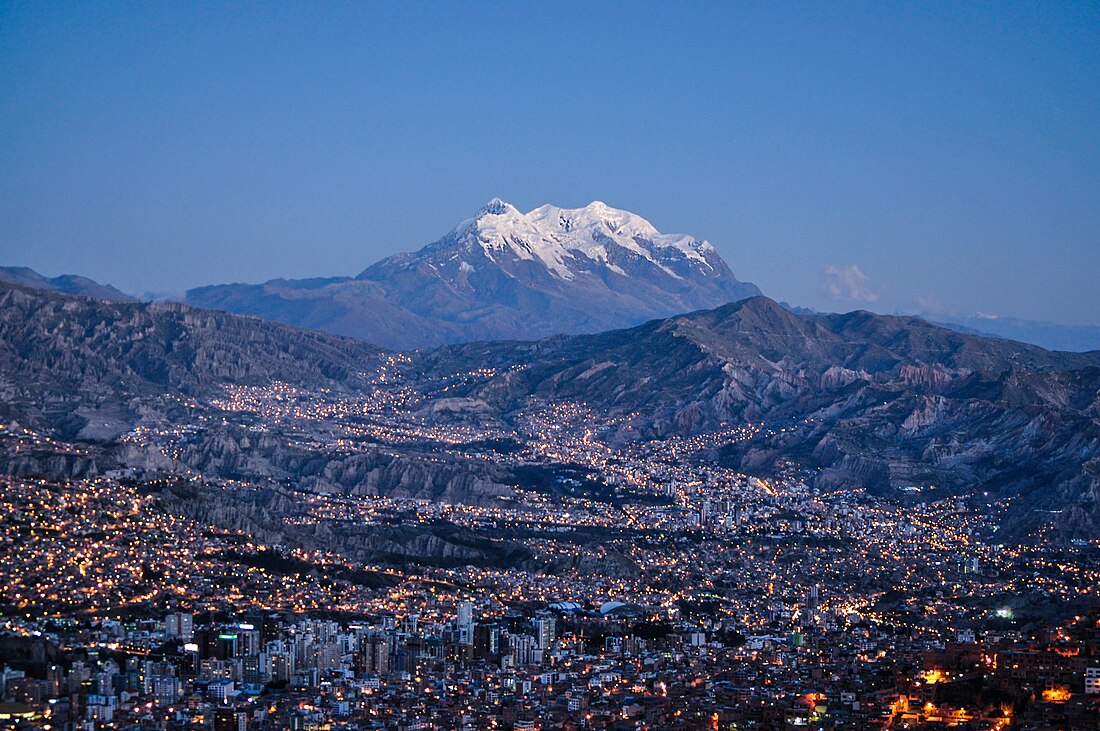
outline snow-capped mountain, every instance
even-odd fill
[[[711,244],[685,235],[663,235],[646,220],[632,213],[612,208],[598,201],[578,209],[565,209],[546,204],[525,214],[500,199],[493,199],[475,217],[462,222],[444,239],[413,256],[446,252],[451,260],[466,262],[465,272],[472,266],[468,256],[479,252],[498,265],[511,258],[540,263],[555,276],[567,280],[606,269],[621,276],[658,271],[674,279],[683,279],[694,271],[703,276],[718,275],[721,261]],[[635,271],[628,273],[623,264]]]
[[[260,316],[358,338],[387,347],[404,349],[481,339],[532,339],[558,333],[587,333],[638,324],[646,320],[710,307],[760,294],[757,288],[736,278],[711,244],[683,234],[663,234],[641,216],[596,202],[574,210],[545,205],[525,213],[496,198],[437,241],[413,253],[400,254],[379,261],[353,279],[271,281],[262,285],[222,285],[188,291],[188,303]]]

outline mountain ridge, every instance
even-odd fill
[[[188,290],[186,301],[197,306],[250,314],[349,336],[394,349],[414,349],[470,340],[503,339],[532,340],[559,333],[596,332],[735,300],[760,293],[754,285],[737,280],[711,244],[686,235],[661,233],[642,217],[596,202],[574,210],[545,205],[524,214],[500,199],[493,199],[472,218],[462,221],[446,235],[414,252],[397,254],[370,265],[353,279],[273,280],[257,285],[215,285]]]
[[[918,485],[936,485],[952,494],[972,496],[977,488],[1017,504],[1004,535],[1018,538],[1035,529],[1041,516],[1065,509],[1061,529],[1072,535],[1095,535],[1100,528],[1100,353],[1060,353],[1013,341],[962,334],[913,317],[884,316],[862,311],[838,315],[795,315],[767,298],[757,297],[711,310],[655,321],[628,330],[547,340],[536,343],[478,343],[450,346],[421,355],[424,371],[468,371],[474,362],[494,369],[493,376],[468,383],[450,395],[483,402],[503,413],[522,408],[533,397],[541,402],[582,404],[618,424],[610,440],[656,439],[719,430],[730,424],[771,424],[785,427],[716,449],[712,457],[751,474],[780,470],[788,461],[815,470],[814,484],[823,489],[861,487],[888,495]]]
[[[600,436],[609,444],[722,432],[731,426],[749,428],[752,437],[714,444],[708,457],[749,474],[766,474],[796,463],[818,489],[863,489],[897,497],[913,486],[929,486],[972,501],[985,494],[1011,504],[1004,535],[1022,539],[1059,510],[1056,530],[1067,537],[1095,536],[1100,527],[1100,353],[1059,353],[1012,341],[963,334],[911,317],[884,316],[862,311],[838,315],[797,315],[763,296],[619,330],[533,341],[470,342],[396,357],[352,340],[184,305],[116,304],[0,284],[0,416],[62,438],[98,444],[103,464],[165,465],[162,457],[109,440],[143,423],[173,424],[190,418],[192,398],[216,415],[180,448],[177,459],[189,469],[220,476],[295,479],[352,492],[420,489],[420,497],[484,503],[508,491],[506,471],[453,452],[438,463],[439,447],[403,449],[395,460],[391,447],[323,456],[271,435],[260,437],[216,406],[225,386],[286,382],[314,392],[378,393],[382,403],[408,402],[407,418],[457,423],[513,424],[532,404],[590,411],[606,428]],[[16,452],[5,469],[74,476],[92,469],[84,456],[33,458]]]
[[[102,284],[86,277],[72,274],[64,274],[50,279],[29,267],[15,266],[0,266],[0,281],[42,290],[118,302],[137,302],[136,298],[122,292],[109,284]]]
[[[1067,325],[1050,322],[1009,317],[946,315],[920,314],[924,319],[955,330],[1031,343],[1052,350],[1083,352],[1100,350],[1100,326],[1090,325]]]

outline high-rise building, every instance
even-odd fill
[[[236,630],[237,638],[237,653],[241,656],[249,656],[256,655],[260,652],[261,636],[260,630],[253,623],[240,623]]]
[[[473,643],[474,639],[474,628],[473,605],[470,601],[459,602],[457,623],[458,641],[460,644],[469,645]]]
[[[474,652],[476,657],[485,658],[500,656],[502,650],[501,641],[501,628],[495,624],[477,624],[475,628],[474,637]]]
[[[372,634],[362,638],[359,652],[356,656],[356,662],[357,670],[362,674],[383,674],[389,671],[390,653],[390,647],[387,638],[381,634]]]
[[[223,631],[218,634],[217,639],[219,649],[217,656],[220,659],[226,659],[238,656],[240,647],[238,633],[235,631]]]
[[[293,654],[280,652],[270,654],[271,675],[274,680],[284,682],[288,681],[295,671],[295,659]]]
[[[175,638],[185,642],[190,642],[193,638],[193,614],[180,612],[168,614],[165,620],[165,631],[168,637]]]
[[[539,649],[548,649],[551,645],[556,637],[556,620],[554,616],[547,612],[539,612],[534,619],[535,636]]]
[[[244,657],[241,661],[241,675],[242,683],[246,685],[257,686],[262,684],[263,680],[261,670],[260,656],[258,655]]]
[[[170,706],[178,702],[180,690],[180,683],[178,678],[173,675],[154,675],[152,678],[152,690],[156,697],[156,702],[158,706]]]
[[[247,715],[236,710],[235,708],[217,708],[214,715],[214,731],[245,731],[247,728]]]
[[[1100,694],[1100,667],[1086,668],[1085,675],[1085,693],[1091,695]]]
[[[524,634],[515,634],[509,636],[509,646],[515,667],[524,667],[538,661],[541,656],[537,646],[536,640],[533,636]]]

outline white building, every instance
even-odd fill
[[[1086,668],[1085,677],[1085,694],[1100,694],[1100,667]]]

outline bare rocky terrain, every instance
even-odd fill
[[[128,469],[286,484],[313,491],[485,505],[500,505],[522,482],[499,454],[531,448],[532,435],[518,436],[516,417],[535,406],[584,405],[601,424],[601,438],[611,445],[703,434],[733,424],[767,424],[756,438],[709,444],[684,458],[711,460],[761,476],[797,464],[818,489],[855,485],[900,500],[910,488],[931,486],[968,499],[985,494],[1012,502],[1004,535],[1022,537],[1054,515],[1065,539],[1100,533],[1100,353],[1058,353],[1010,341],[954,332],[914,318],[886,317],[860,312],[843,315],[795,315],[764,296],[618,331],[529,342],[486,342],[451,346],[400,357],[352,340],[243,317],[174,305],[110,303],[4,285],[0,289],[0,417],[7,426],[0,468],[14,475],[72,478]],[[274,384],[300,389],[286,399],[350,398],[361,416],[334,411],[346,437],[310,434],[308,425],[262,426],[254,412],[229,409],[221,402],[226,388]],[[427,436],[394,440],[368,434],[337,447],[365,416],[398,431],[413,424]],[[439,436],[460,429],[508,440],[477,445]],[[172,436],[169,447],[139,438],[145,428],[169,435],[185,426],[188,433]],[[14,438],[19,428],[37,436]]]

